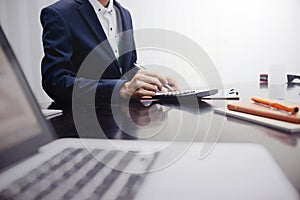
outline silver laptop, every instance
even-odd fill
[[[44,119],[14,55],[1,28],[0,29],[0,39],[1,43],[0,54],[0,168],[0,199],[110,199],[144,199],[252,199],[298,199],[298,193],[282,172],[270,155],[263,147],[253,144],[217,144],[213,151],[204,159],[199,159],[199,151],[202,144],[196,143],[190,145],[183,142],[125,141],[117,140],[83,139],[56,139],[51,127]]]

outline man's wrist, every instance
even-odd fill
[[[126,99],[128,99],[130,96],[129,92],[127,91],[129,91],[128,86],[129,82],[125,82],[122,86],[119,93],[120,93],[120,97]]]

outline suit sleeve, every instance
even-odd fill
[[[113,90],[119,91],[122,86],[127,80],[111,79],[94,80],[81,77],[76,77],[73,64],[71,59],[73,54],[72,35],[67,24],[61,14],[55,8],[47,7],[42,10],[41,15],[41,23],[43,27],[43,33],[42,37],[44,49],[44,56],[42,60],[42,85],[47,94],[55,101],[63,104],[67,104],[71,105],[72,100],[78,103],[84,103],[91,100],[90,98],[96,99],[96,102],[103,101],[107,102],[111,100]],[[119,100],[119,93],[117,91],[116,100]],[[73,88],[75,92],[73,95]]]

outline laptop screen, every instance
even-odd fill
[[[13,52],[5,36],[3,31],[0,26],[0,39],[1,43],[0,54],[0,128],[0,170],[17,161],[37,151],[40,146],[52,140],[51,131],[44,120],[35,101],[31,91],[26,81]]]

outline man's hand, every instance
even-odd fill
[[[179,92],[180,90],[175,80],[169,77],[166,77],[167,81],[168,81],[168,85],[172,87],[174,90]]]
[[[129,98],[133,97],[134,98],[138,98],[144,96],[155,96],[156,92],[161,91],[162,91],[163,85],[167,83],[168,83],[168,79],[161,76],[145,70],[139,70],[132,79],[131,81],[125,83],[120,90],[120,93],[121,97],[125,98]]]

